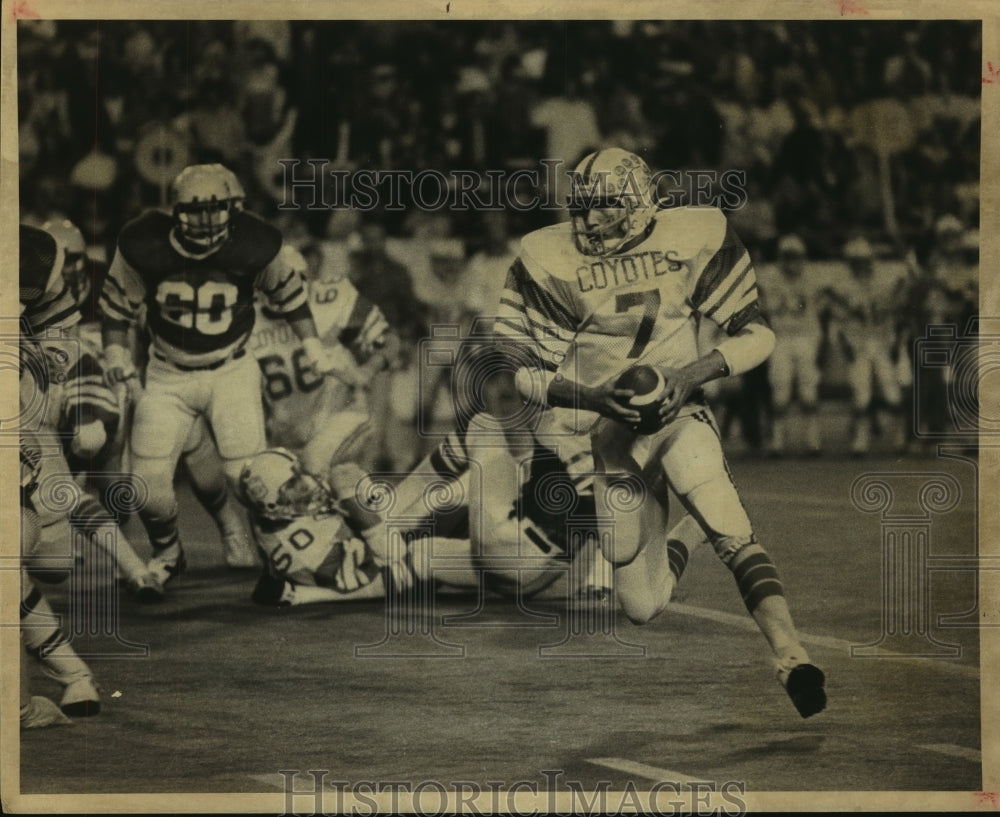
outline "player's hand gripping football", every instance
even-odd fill
[[[725,358],[718,349],[679,369],[658,367],[665,381],[665,385],[661,393],[659,415],[661,427],[674,419],[696,389],[711,380],[729,375],[729,368]]]
[[[629,405],[629,401],[635,394],[634,390],[616,386],[617,377],[613,377],[598,386],[580,389],[580,408],[597,412],[604,416],[630,426],[637,425],[641,419],[641,414],[637,409]]]
[[[665,386],[661,394],[661,400],[659,412],[661,426],[665,425],[675,418],[680,410],[685,404],[694,390],[704,382],[688,367],[679,369],[660,367],[659,369],[665,380]]]

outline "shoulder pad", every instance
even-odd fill
[[[144,278],[148,276],[159,277],[168,274],[179,266],[180,257],[170,242],[170,232],[173,226],[172,217],[160,211],[149,211],[130,221],[123,227],[118,240],[118,248],[126,262]]]
[[[254,273],[264,268],[277,256],[283,245],[283,239],[280,231],[256,215],[241,211],[233,215],[230,238],[215,256],[217,262],[229,268]]]
[[[579,253],[575,246],[570,223],[561,223],[536,230],[524,237],[521,242],[521,259],[525,266],[534,277],[550,276],[554,278],[564,278],[575,280],[577,266],[595,260]]]
[[[694,258],[704,249],[714,254],[722,245],[726,235],[728,223],[724,213],[717,207],[679,207],[658,211],[654,218],[655,226],[649,240],[659,243],[667,241],[676,258]]]

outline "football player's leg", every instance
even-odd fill
[[[795,672],[799,665],[811,667],[808,655],[798,638],[777,569],[767,552],[757,541],[724,457],[714,420],[706,410],[676,422],[677,430],[666,449],[663,463],[665,472],[675,493],[704,530],[719,557],[732,573],[746,607],[768,642],[773,654],[779,679],[789,692],[796,706],[804,717],[819,711],[826,702],[822,692],[822,672],[816,678],[811,669]],[[794,671],[798,680],[792,681]]]
[[[37,579],[47,583],[57,583],[67,579],[74,560],[84,554],[74,552],[74,542],[85,541],[101,551],[101,557],[109,556],[133,590],[149,578],[148,572],[114,517],[84,488],[75,481],[73,471],[51,434],[38,435],[48,446],[40,464],[39,488],[34,500],[40,527],[35,553],[27,554],[29,572]]]
[[[375,509],[377,506],[375,498],[364,499],[359,497],[363,490],[363,484],[367,476],[355,462],[343,462],[328,469],[329,484],[338,501],[346,523],[351,530],[366,542],[370,544],[376,537],[384,535],[382,527],[386,521],[385,514]],[[324,473],[324,469],[314,473]]]
[[[54,625],[54,616],[50,618],[42,596],[32,583],[26,571],[22,567],[21,576],[21,640],[28,652],[28,641],[36,644],[41,643],[51,635],[50,627]],[[69,723],[68,718],[47,698],[31,695],[27,662],[22,654],[20,662],[20,722],[22,728],[37,728],[60,723]],[[29,554],[37,549],[41,526],[37,513],[33,509],[21,507],[21,520],[22,553]],[[37,633],[31,633],[32,630],[41,630]]]
[[[873,358],[873,375],[878,388],[888,407],[891,427],[890,432],[891,444],[895,450],[903,449],[905,429],[904,425],[902,403],[902,390],[896,365],[891,361],[888,347],[883,347]]]
[[[311,473],[324,474],[332,466],[346,462],[371,461],[369,451],[374,433],[374,427],[367,412],[351,410],[342,410],[323,414],[314,419],[312,433],[301,454],[302,463]]]
[[[854,454],[861,454],[867,452],[870,446],[870,429],[867,414],[872,398],[872,363],[865,350],[859,350],[856,359],[849,365],[847,374],[852,396],[852,439],[850,445],[850,451]]]
[[[90,493],[84,493],[70,516],[70,524],[77,530],[83,532],[91,545],[99,549],[111,558],[131,591],[145,600],[156,600],[164,595],[160,579],[150,571],[139,556],[114,517]]]
[[[64,713],[76,717],[84,717],[98,714],[100,710],[99,690],[89,667],[76,653],[58,623],[58,618],[45,598],[31,580],[26,571],[21,572],[21,587],[20,623],[23,642],[29,654],[37,660],[46,674],[60,683],[65,688],[60,706]]]
[[[591,515],[595,514],[594,483],[594,473],[595,467],[590,438],[584,435],[571,435],[555,436],[537,432],[535,436],[539,443],[558,455],[579,498],[576,514]],[[583,584],[574,591],[582,597],[600,601],[608,597],[612,589],[614,568],[605,556],[597,543],[592,541],[577,550],[575,557],[584,568],[573,572],[583,578]]]
[[[822,449],[822,438],[818,412],[818,388],[820,380],[820,372],[816,362],[818,351],[818,342],[807,338],[797,360],[797,377],[800,401],[804,418],[807,450],[811,453],[819,453]]]
[[[79,502],[83,492],[74,480],[56,435],[47,431],[39,431],[36,436],[43,453],[39,463],[38,487],[33,496],[32,519],[37,522],[37,536],[22,540],[22,545],[31,542],[31,550],[23,549],[22,554],[29,572],[36,580],[49,584],[60,583],[68,579],[76,557],[74,550],[74,538],[69,514]]]
[[[691,553],[700,545],[708,541],[708,537],[696,519],[689,514],[685,514],[679,522],[665,534],[665,545],[658,546],[654,543],[644,548],[632,563],[619,567],[615,573],[615,583],[623,610],[634,624],[645,624],[666,609],[670,602],[677,583],[685,571]]]
[[[660,500],[650,495],[642,476],[642,469],[631,453],[636,436],[624,426],[613,421],[601,419],[595,428],[592,438],[592,452],[595,466],[594,491],[598,515],[614,519],[614,535],[613,546],[603,548],[605,558],[614,566],[616,581],[618,567],[634,560],[652,532],[666,528],[665,496]]]
[[[207,418],[223,461],[224,470],[234,491],[238,485],[239,475],[245,460],[266,448],[265,422],[263,405],[260,390],[260,371],[254,357],[247,355],[222,367],[212,384],[212,392]]]
[[[228,566],[238,568],[252,568],[260,565],[255,548],[251,543],[242,509],[234,499],[219,455],[203,417],[198,417],[193,424],[184,448],[183,461],[192,490],[199,502],[212,517],[219,531],[222,540],[225,560]]]
[[[148,495],[145,505],[139,509],[139,515],[152,545],[153,557],[147,566],[163,585],[184,570],[185,563],[177,525],[178,506],[173,484],[174,476],[180,455],[196,415],[185,403],[180,396],[165,389],[148,387],[136,407],[130,439],[133,469],[137,478],[145,483]]]
[[[769,361],[768,373],[771,385],[774,414],[772,437],[769,450],[775,454],[783,453],[787,442],[787,433],[788,413],[791,401],[793,380],[795,372],[790,341],[785,341],[777,345]]]

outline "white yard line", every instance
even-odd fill
[[[586,762],[649,779],[655,782],[691,783],[704,781],[704,778],[694,777],[675,771],[657,767],[621,758],[610,757],[612,758],[588,758]]]
[[[943,743],[945,744],[922,744],[917,747],[924,750],[933,752],[974,762],[978,764],[982,762],[982,753],[978,750],[953,744]]]
[[[980,677],[979,669],[973,666],[956,663],[950,660],[921,657],[913,657],[883,649],[879,658],[858,658],[853,660],[877,661],[882,660],[904,661],[926,668],[932,668],[965,678],[976,679]],[[753,619],[746,616],[680,603],[671,603],[666,610],[681,614],[704,619],[750,631],[757,631],[757,626]],[[843,639],[800,632],[799,637],[804,644],[824,647],[843,653],[850,657],[852,642]]]

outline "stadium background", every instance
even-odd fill
[[[22,22],[19,26],[19,103],[22,218],[39,223],[61,213],[82,227],[95,257],[110,258],[119,226],[146,207],[164,205],[168,180],[187,163],[221,161],[236,171],[248,191],[247,208],[274,220],[326,275],[352,269],[413,350],[434,323],[461,323],[491,310],[517,237],[560,216],[550,210],[494,213],[419,210],[277,209],[304,196],[285,189],[279,159],[326,160],[328,169],[504,171],[539,167],[542,157],[558,157],[571,166],[596,145],[615,144],[640,152],[653,169],[745,172],[746,205],[728,214],[759,266],[774,259],[778,237],[794,232],[805,240],[811,259],[837,261],[845,240],[861,233],[872,241],[884,281],[907,275],[906,260],[933,267],[947,229],[961,233],[964,261],[934,271],[956,295],[943,319],[963,327],[977,308],[980,25],[951,21],[838,23],[774,22],[398,22]],[[769,416],[765,370],[750,376],[735,406],[747,443],[760,447]],[[846,399],[845,362],[837,343],[827,345],[821,395],[828,400]],[[819,263],[807,275],[835,286],[846,267]],[[919,297],[906,311],[916,337],[929,316]],[[830,414],[837,428],[847,404]],[[416,453],[418,440],[395,443]],[[405,468],[408,456],[387,464]]]
[[[840,247],[859,228],[871,239],[886,268],[934,258],[942,216],[955,216],[964,232],[978,227],[980,32],[979,23],[609,22],[428,23],[20,22],[17,27],[21,218],[36,223],[64,214],[81,226],[95,258],[110,258],[119,226],[145,207],[162,205],[165,186],[148,165],[223,160],[248,187],[248,208],[274,220],[325,274],[345,265],[369,269],[388,316],[415,346],[434,321],[469,321],[483,301],[454,304],[453,293],[489,293],[501,266],[482,262],[491,237],[511,238],[553,216],[542,213],[491,216],[277,211],[276,158],[328,158],[348,168],[518,169],[551,155],[581,155],[598,140],[640,150],[653,167],[746,170],[749,204],[730,216],[760,262],[773,261],[778,236],[796,231],[834,277]],[[627,637],[650,645],[655,692],[630,678],[631,664],[533,662],[518,631],[469,630],[471,659],[457,671],[429,662],[380,662],[378,682],[367,662],[348,661],[354,644],[378,641],[382,618],[360,605],[263,617],[247,603],[248,584],[221,569],[216,545],[198,538],[207,523],[190,500],[184,507],[192,570],[162,610],[148,611],[122,600],[125,637],[152,645],[151,660],[97,662],[104,690],[123,692],[101,715],[53,743],[47,733],[23,736],[22,785],[28,791],[272,791],[277,768],[339,768],[348,779],[523,777],[523,770],[562,766],[584,781],[627,776],[588,764],[590,756],[619,755],[704,776],[741,775],[755,789],[973,789],[980,784],[977,631],[950,630],[944,640],[962,642],[961,662],[851,661],[840,647],[870,641],[880,625],[878,521],[849,506],[847,495],[858,466],[826,459],[781,470],[780,464],[752,460],[733,464],[748,505],[785,575],[794,612],[831,675],[832,706],[825,724],[800,728],[765,674],[756,634],[732,630],[724,617],[744,614],[721,569],[704,551],[693,560],[684,599],[718,616],[672,616]],[[976,509],[967,499],[935,530],[940,553],[965,554],[974,538]],[[967,462],[878,458],[866,470],[947,470],[960,479],[966,499],[977,494]],[[952,573],[935,582],[934,612],[965,610],[975,589],[967,574]],[[841,361],[831,359],[823,388],[832,421],[846,421]],[[634,695],[631,706],[612,700],[613,726],[600,714],[616,685]],[[419,309],[394,284],[401,274],[410,281]],[[528,659],[531,708],[521,696]],[[510,610],[494,605],[486,612],[503,621]],[[968,317],[971,293],[953,320]],[[865,125],[875,120],[895,123],[880,131]],[[431,690],[413,706],[414,689]],[[389,260],[378,250],[385,231]]]

